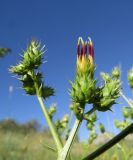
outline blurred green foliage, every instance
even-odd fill
[[[13,120],[12,119],[8,119],[6,120],[0,121],[0,160],[51,160],[56,159],[56,153],[49,150],[46,147],[47,144],[53,148],[55,147],[52,138],[48,129],[46,128],[42,130],[40,130],[40,126],[37,121],[33,120],[28,122],[24,124],[19,124]],[[75,142],[72,150],[72,158],[76,160],[81,160],[84,155],[88,154],[89,150],[91,152],[104,143],[104,140],[102,143],[98,144],[94,143],[88,146],[87,142],[81,143],[79,143]],[[120,150],[115,146],[113,148],[109,150],[105,153],[100,156],[100,157],[96,158],[96,160],[124,160]],[[129,160],[133,160],[133,152],[132,147],[133,149],[133,143],[129,143],[132,141],[129,139],[120,142],[125,148],[128,153],[130,152],[130,156],[131,155]]]
[[[18,132],[23,134],[27,134],[31,132],[35,132],[39,131],[40,127],[39,123],[35,120],[28,121],[28,122],[24,124],[20,124],[15,121],[16,120],[11,119],[8,119],[0,121],[0,131],[5,133],[8,132],[15,132],[19,133]]]

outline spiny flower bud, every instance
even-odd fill
[[[94,125],[93,124],[89,122],[88,124],[87,122],[87,128],[88,130],[92,130]]]
[[[131,88],[133,89],[133,68],[129,70],[128,75],[128,81]]]
[[[20,81],[23,83],[23,87],[21,87],[25,90],[26,94],[33,95],[37,94],[36,93],[36,90],[34,84],[34,82],[32,78],[29,74],[25,74],[21,79],[20,77]]]
[[[107,82],[110,81],[110,75],[107,73],[101,72],[101,76],[103,80]]]
[[[109,108],[113,107],[111,106],[117,102],[115,100],[120,96],[120,92],[121,86],[120,80],[112,77],[108,74],[104,73],[102,73],[102,76],[104,83],[102,87],[98,88],[95,96],[94,105],[97,109],[97,110],[102,111],[106,111],[111,109]]]
[[[79,103],[81,107],[81,104],[91,103],[91,102],[93,98],[95,88],[96,80],[94,80],[94,76],[93,78],[95,68],[94,65],[94,51],[92,43],[90,37],[88,42],[84,42],[82,38],[80,36],[78,40],[77,51],[77,68],[76,72],[75,81],[73,84],[71,81],[72,89],[70,92],[70,94],[74,103]]]
[[[112,74],[113,78],[119,78],[121,73],[120,68],[119,67],[115,67],[112,71]]]
[[[126,118],[129,118],[130,117],[130,113],[128,108],[124,107],[122,109],[123,116]]]
[[[64,116],[62,120],[63,123],[68,123],[69,118],[67,114],[65,115]]]
[[[55,115],[56,109],[56,105],[54,103],[50,108],[48,112],[50,117],[53,118],[54,113]]]
[[[64,115],[64,116],[61,120],[57,120],[56,124],[56,128],[59,130],[62,130],[63,131],[66,127],[68,123],[68,115]]]
[[[24,64],[26,68],[30,70],[31,69],[37,69],[40,65],[42,62],[41,63],[42,59],[43,49],[40,48],[40,44],[36,41],[35,40],[31,41],[31,42],[26,52],[24,52],[23,60],[23,64]]]
[[[23,54],[22,59],[19,63],[19,64],[15,66],[10,66],[12,67],[8,70],[11,72],[19,75],[23,75],[27,73],[27,72],[31,70],[36,69],[41,65],[42,61],[42,55],[44,52],[43,53],[43,48],[40,48],[40,44],[36,41],[33,40],[29,45],[26,51],[24,51],[24,56]]]
[[[18,79],[23,83],[23,88],[27,94],[31,95],[35,95],[36,94],[39,96],[44,98],[45,99],[49,97],[54,94],[54,89],[48,86],[44,86],[44,84],[42,78],[42,74],[38,71],[37,70],[40,66],[42,62],[42,54],[44,53],[43,50],[44,47],[40,48],[40,44],[37,41],[33,40],[29,45],[26,51],[25,51],[21,61],[20,61],[18,65],[14,66],[10,66],[12,67],[8,70],[11,72],[18,75]]]
[[[10,72],[18,75],[25,75],[28,71],[25,66],[24,66],[22,62],[19,63],[19,64],[15,66],[11,66],[11,68],[9,70]]]
[[[56,111],[56,106],[54,105],[52,105],[49,110],[50,113],[54,114]]]

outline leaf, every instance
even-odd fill
[[[48,86],[44,86],[42,89],[42,97],[45,99],[49,97],[54,95],[54,89]]]

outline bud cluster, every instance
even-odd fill
[[[95,124],[95,123],[97,119],[97,117],[96,112],[92,113],[94,114],[88,115],[88,120],[86,124],[87,129],[89,130],[89,134],[88,143],[90,144],[94,143],[93,142],[97,137],[96,129]]]
[[[95,112],[93,114],[89,116],[89,121],[87,121],[87,125],[86,126],[89,131],[89,135],[88,142],[90,144],[92,144],[95,139],[96,139],[98,135],[96,131],[97,125],[101,133],[104,133],[106,131],[104,125],[101,123],[99,123],[99,125],[95,123],[97,119],[97,116]]]
[[[64,115],[64,116],[61,120],[57,120],[57,122],[55,124],[57,129],[60,134],[65,130],[68,123],[69,118],[68,115]]]
[[[116,74],[114,77],[114,72],[113,70],[111,77],[109,74],[105,73],[101,73],[101,76],[103,80],[103,85],[101,87],[97,88],[96,95],[96,97],[95,97],[93,105],[98,109],[96,110],[103,111],[110,110],[111,106],[116,103],[116,99],[120,96],[120,92],[121,86],[120,79],[118,79],[118,75],[116,78]]]
[[[116,99],[121,95],[119,93],[121,88],[120,77],[120,69],[117,67],[114,68],[111,75],[110,75],[106,73],[102,73],[101,76],[103,80],[103,85],[99,87],[96,86],[97,79],[96,81],[94,78],[95,67],[94,62],[94,50],[92,42],[90,38],[87,42],[84,42],[81,36],[78,40],[77,51],[77,67],[76,71],[75,80],[73,83],[71,82],[72,89],[70,90],[70,94],[73,102],[77,108],[75,106],[75,114],[77,114],[79,110],[79,108],[81,108],[85,106],[85,104],[92,104],[94,108],[95,108],[100,111],[106,111],[111,109],[112,105],[116,103]]]
[[[44,86],[44,83],[42,79],[42,73],[40,73],[39,68],[42,63],[42,56],[44,52],[40,45],[37,41],[33,40],[29,45],[26,51],[24,51],[24,55],[22,56],[22,60],[15,66],[11,66],[10,71],[11,72],[19,76],[18,79],[22,82],[23,86],[22,88],[24,89],[26,93],[30,95],[34,95],[36,94],[44,98],[44,99],[54,94],[54,90],[50,87],[46,86]]]
[[[96,133],[96,129],[94,128],[89,132],[89,136],[88,143],[91,144],[92,144],[95,139],[97,138],[98,134]]]
[[[125,129],[126,127],[130,125],[131,122],[127,121],[123,121],[115,120],[114,123],[117,128],[121,130]]]
[[[122,112],[124,119],[123,121],[115,120],[114,122],[116,127],[122,130],[122,129],[126,128],[130,123],[131,125],[131,123],[133,119],[133,108],[129,107],[123,107],[122,110]]]

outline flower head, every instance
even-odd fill
[[[88,41],[85,42],[81,37],[79,37],[77,47],[77,65],[75,79],[74,83],[70,83],[72,84],[72,89],[70,92],[73,102],[78,103],[82,106],[82,104],[91,103],[94,95],[96,81],[94,78],[94,69],[95,71],[94,62],[94,50],[91,39],[89,38],[88,37]]]
[[[93,45],[91,39],[92,38],[88,38],[88,41],[84,42],[82,38],[83,37],[79,37],[77,47],[77,72],[81,72],[84,73],[92,71],[91,72],[94,70],[94,50]]]

